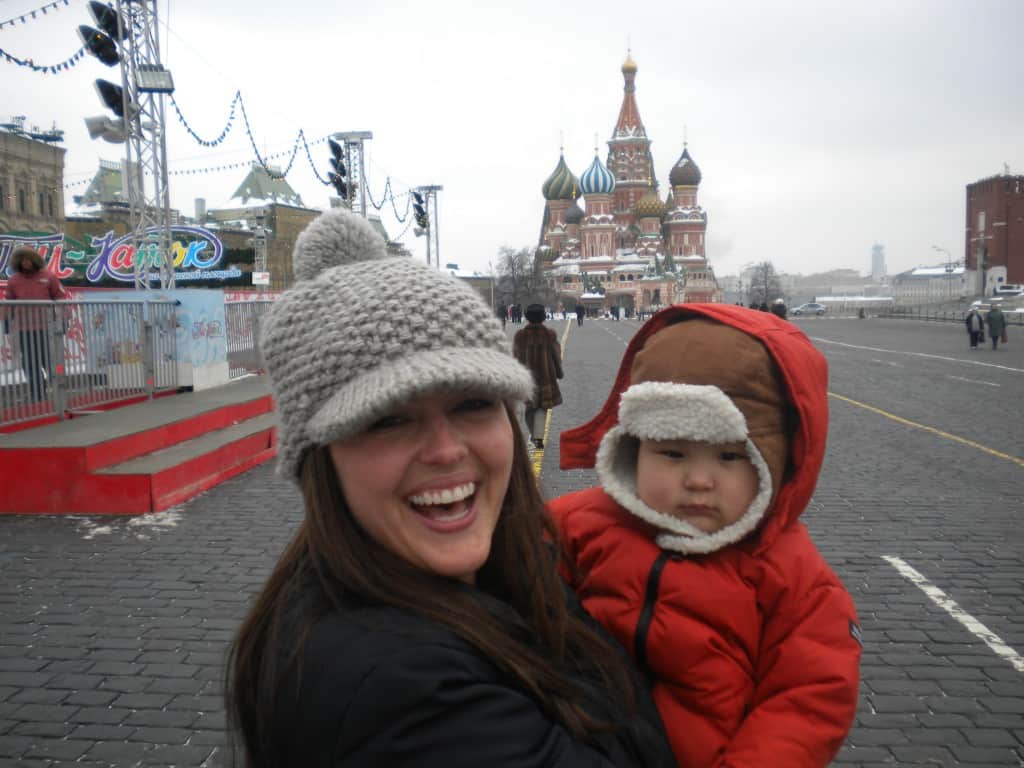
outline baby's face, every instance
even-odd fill
[[[758,491],[759,481],[757,471],[750,461],[743,442],[716,444],[686,440],[642,440],[639,447],[637,471],[637,492],[642,501],[654,510],[683,520],[707,533],[713,533],[739,520],[749,508]]]

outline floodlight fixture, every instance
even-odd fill
[[[173,93],[174,89],[173,79],[170,71],[157,64],[140,64],[137,69],[136,76],[136,87],[139,93]]]
[[[114,39],[99,30],[87,25],[80,25],[77,32],[87,51],[108,66],[116,66],[120,61],[120,55]]]
[[[127,130],[123,119],[113,120],[106,116],[97,116],[85,118],[85,122],[90,139],[101,138],[110,143],[124,143],[127,139]]]

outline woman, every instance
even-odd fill
[[[551,535],[514,413],[534,387],[529,373],[512,359],[498,321],[470,287],[406,258],[387,258],[383,242],[363,219],[337,208],[316,219],[297,239],[294,258],[297,284],[276,302],[263,326],[262,346],[280,413],[279,470],[300,484],[306,516],[241,627],[231,650],[227,693],[230,717],[249,766],[667,766],[673,764],[656,712],[621,654],[565,593],[546,537]]]
[[[525,315],[529,324],[515,334],[513,342],[513,354],[518,361],[531,371],[536,387],[526,406],[525,419],[533,444],[539,449],[543,449],[543,437],[547,411],[563,402],[558,382],[563,376],[559,343],[555,331],[543,324],[547,314],[542,304],[532,304],[527,307]]]

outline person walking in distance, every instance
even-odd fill
[[[261,343],[278,411],[278,472],[300,489],[303,518],[237,631],[227,662],[228,730],[246,768],[441,766],[446,768],[669,767],[674,763],[649,692],[624,653],[582,610],[559,576],[548,521],[516,414],[534,389],[531,374],[514,360],[495,313],[471,287],[422,263],[388,255],[384,241],[364,218],[338,207],[321,214],[297,237],[293,259],[296,283],[274,302],[261,325]]]
[[[581,303],[577,303],[575,307],[575,313],[577,320],[578,325],[582,325],[585,312],[585,308]]]
[[[977,308],[972,307],[968,312],[965,318],[965,323],[969,337],[970,349],[977,349],[979,341],[983,340],[985,328],[985,321]]]
[[[993,350],[997,349],[1000,340],[1005,342],[1006,326],[1006,322],[1005,315],[999,307],[993,304],[987,316],[986,321],[988,328],[989,336],[991,340]]]
[[[595,467],[601,486],[563,496],[549,503],[570,567],[565,571],[585,608],[633,652],[639,667],[646,670],[679,765],[697,768],[825,768],[838,752],[854,720],[857,706],[861,632],[851,597],[816,548],[800,518],[811,497],[824,456],[828,426],[827,363],[802,331],[770,314],[722,304],[680,304],[655,315],[632,339],[604,409],[588,424],[561,434],[561,468]]]
[[[514,357],[531,371],[535,385],[534,393],[527,403],[525,416],[531,439],[535,447],[543,449],[543,437],[547,411],[563,402],[558,382],[563,376],[560,348],[555,331],[544,324],[546,313],[542,304],[530,304],[526,310],[527,326],[516,333],[513,342]]]
[[[6,309],[4,319],[9,322],[12,332],[16,330],[21,366],[29,385],[32,402],[38,402],[45,398],[44,372],[48,372],[50,357],[48,326],[53,318],[53,310],[49,307],[37,305]],[[42,257],[32,247],[22,246],[15,249],[10,258],[16,270],[9,278],[4,295],[5,300],[28,301],[52,301],[67,300],[67,294],[57,277],[46,269]]]

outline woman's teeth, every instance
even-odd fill
[[[430,491],[408,497],[410,503],[417,506],[434,506],[451,504],[465,499],[473,495],[476,489],[476,483],[469,482],[452,488],[439,491]]]

